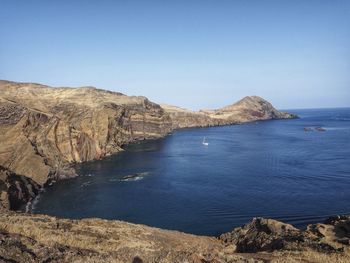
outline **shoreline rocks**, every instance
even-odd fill
[[[41,186],[31,179],[22,175],[18,175],[12,172],[0,165],[0,207],[11,210],[20,210],[24,208],[28,203],[34,200],[41,190]]]

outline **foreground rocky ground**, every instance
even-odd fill
[[[324,224],[309,225],[306,231],[299,230],[290,225],[273,220],[257,218],[248,224],[218,237],[197,236],[174,231],[163,230],[142,225],[132,224],[120,221],[112,221],[97,219],[69,220],[42,215],[34,215],[12,212],[2,210],[0,216],[0,262],[138,262],[265,262],[350,262],[349,244],[350,232],[350,216],[341,216],[328,219]]]

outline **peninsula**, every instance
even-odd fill
[[[292,118],[297,117],[295,115],[278,111],[267,101],[257,96],[247,97],[232,105],[220,109],[195,112],[168,105],[158,105],[141,96],[127,96],[123,94],[99,89],[92,87],[70,88],[54,88],[40,84],[0,81],[0,158],[0,185],[2,185],[0,205],[13,210],[17,210],[23,207],[36,195],[40,188],[51,181],[76,176],[71,164],[99,159],[122,151],[123,145],[139,140],[160,138],[165,136],[174,129],[192,127],[203,127],[236,124],[260,120]]]

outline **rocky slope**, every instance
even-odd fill
[[[198,112],[194,112],[189,110],[165,104],[161,104],[162,108],[171,116],[173,128],[201,127],[236,124],[260,120],[279,119],[285,119],[296,118],[296,115],[276,110],[269,102],[257,96],[248,96],[234,104],[215,110],[202,110]]]
[[[223,235],[219,238],[191,235],[175,231],[170,231],[118,221],[112,221],[97,219],[69,220],[40,215],[33,215],[2,211],[0,215],[0,262],[132,262],[136,263],[145,262],[194,262],[198,263],[209,262],[322,262],[350,262],[349,246],[350,230],[350,217],[343,216],[329,219],[323,224],[310,225],[306,231],[299,230],[290,225],[278,221],[258,218],[246,225],[235,229],[231,232]]]
[[[54,88],[43,85],[30,83],[19,83],[7,81],[0,81],[0,166],[24,179],[25,182],[33,182],[41,186],[51,180],[74,176],[75,172],[70,165],[74,163],[88,161],[102,158],[122,150],[122,146],[136,140],[158,138],[166,135],[174,128],[199,127],[239,123],[243,122],[279,118],[293,118],[294,115],[279,112],[268,102],[258,97],[246,97],[237,103],[219,110],[194,112],[167,105],[161,106],[149,101],[146,97],[127,96],[120,93],[102,90],[91,87],[73,88]],[[4,197],[9,196],[8,189],[16,188],[22,193],[28,192],[33,193],[31,184],[25,189],[26,185],[7,180],[3,175],[0,179],[0,185],[8,185],[0,188],[3,202],[15,202],[19,204],[28,201],[28,195],[12,195],[24,200],[16,200]],[[19,206],[13,206],[0,202],[0,206],[13,207]]]
[[[256,96],[248,96],[233,104],[222,108],[217,110],[213,110],[201,111],[203,113],[208,114],[212,119],[220,120],[226,124],[231,124],[249,122],[258,120],[279,119],[283,119],[296,118],[297,116],[293,114],[277,111],[272,105],[272,104],[260,97]]]
[[[350,216],[336,216],[328,219],[322,224],[310,224],[305,231],[300,230],[290,225],[272,219],[254,218],[251,222],[228,233],[223,234],[219,237],[225,244],[234,246],[236,252],[255,252],[281,250],[302,250],[307,248],[321,252],[341,252],[350,245]]]
[[[212,118],[207,114],[200,112],[196,112],[178,107],[170,105],[165,104],[161,104],[161,107],[170,115],[172,122],[172,128],[175,129],[183,128],[202,127],[215,126],[217,125],[224,124],[219,121]]]

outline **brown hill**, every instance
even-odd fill
[[[296,115],[276,110],[269,102],[257,96],[248,96],[233,104],[216,110],[203,110],[196,112],[174,106],[163,104],[161,104],[162,108],[171,116],[173,128],[196,127],[200,127],[236,124],[260,120],[279,119],[283,119],[296,118]]]

